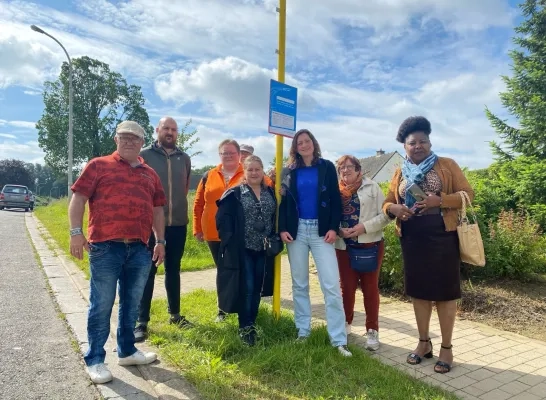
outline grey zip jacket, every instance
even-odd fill
[[[189,221],[188,216],[188,204],[187,195],[189,190],[191,167],[191,161],[189,156],[177,147],[172,153],[167,154],[157,141],[150,146],[141,151],[140,155],[144,160],[159,176],[163,186],[167,200],[167,205],[164,206],[166,226],[180,226],[187,225]]]

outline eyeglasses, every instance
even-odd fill
[[[346,165],[341,167],[340,166],[339,171],[346,171],[344,170],[350,171],[354,171],[355,169],[355,165]]]
[[[223,153],[219,153],[220,156],[224,157],[228,157],[237,155],[237,152],[225,152]]]
[[[141,139],[135,136],[117,136],[118,139],[120,143],[127,144],[134,144],[138,143]]]

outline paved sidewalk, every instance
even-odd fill
[[[432,368],[437,359],[425,360],[419,366],[410,366],[405,361],[408,354],[413,351],[417,343],[418,334],[413,311],[411,304],[389,299],[382,297],[380,309],[380,339],[382,343],[380,350],[372,355],[384,363],[392,365],[414,377],[452,392],[463,399],[502,400],[533,400],[546,399],[546,343],[469,321],[457,320],[454,332],[453,348],[455,360],[453,371],[444,375],[435,373]],[[186,293],[198,288],[215,290],[215,269],[203,271],[182,273],[182,292]],[[365,346],[365,316],[363,309],[362,296],[359,291],[356,302],[353,330],[349,340],[352,344]],[[311,274],[310,283],[311,300],[313,307],[313,315],[319,323],[324,323],[324,302],[316,274]],[[292,310],[292,293],[290,272],[287,256],[282,260],[282,275],[281,288],[282,306]],[[430,327],[435,357],[440,349],[441,338],[438,317],[433,313]],[[165,296],[163,276],[157,276],[155,296],[160,297]]]
[[[18,210],[0,211],[0,273],[0,398],[12,400],[51,399],[68,399],[91,400],[99,398],[99,393],[90,383],[83,369],[83,362],[71,345],[72,338],[48,290],[47,281],[36,259],[35,254],[25,228],[25,212]]]
[[[102,385],[96,385],[104,399],[150,400],[154,399],[165,400],[197,400],[199,396],[193,387],[186,380],[171,367],[164,364],[160,360],[145,366],[122,367],[117,365],[115,330],[117,326],[117,300],[112,313],[111,324],[111,334],[105,347],[106,351],[106,362],[114,377],[112,382]],[[58,303],[77,339],[82,355],[88,347],[86,329],[89,289],[89,281],[85,279],[84,275],[63,251],[51,249],[57,247],[39,221],[28,213],[25,219],[28,231],[44,267],[45,272]],[[70,374],[80,375],[85,386],[93,390],[93,385],[85,374],[83,362],[66,367]],[[63,384],[58,384],[61,395],[57,397],[51,396],[39,397],[50,399],[87,399],[87,397],[62,392]],[[57,382],[65,382],[65,376],[67,372],[63,369],[54,370]],[[145,344],[138,344],[138,348],[145,351],[155,351],[151,347]],[[7,397],[12,398],[29,399],[34,397]],[[0,385],[0,398],[3,398],[2,387]],[[33,253],[29,249],[28,254],[33,258]],[[77,357],[71,348],[72,356]],[[56,354],[53,349],[50,354]],[[33,380],[26,379],[29,383]]]

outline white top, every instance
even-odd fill
[[[358,243],[371,243],[379,241],[383,238],[383,229],[392,221],[382,212],[382,206],[385,198],[381,189],[377,183],[367,178],[364,178],[362,184],[358,190],[357,194],[360,201],[360,211],[359,222],[364,225],[366,232],[358,236]],[[335,243],[335,249],[346,250],[346,244],[344,240],[338,236]]]

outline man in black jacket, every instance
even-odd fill
[[[176,121],[170,117],[162,117],[156,129],[157,140],[150,146],[142,150],[140,155],[150,167],[154,169],[160,178],[167,198],[167,204],[164,208],[166,225],[165,229],[166,253],[164,262],[165,274],[165,285],[168,303],[168,311],[170,315],[170,323],[184,328],[192,325],[184,316],[180,315],[180,266],[185,247],[188,218],[188,205],[187,196],[189,189],[191,166],[190,157],[176,146],[178,135],[178,129]],[[140,305],[138,324],[135,330],[135,341],[140,342],[145,340],[147,336],[147,325],[150,319],[150,307],[153,294],[155,275],[157,270],[155,263],[151,269]],[[151,249],[155,244],[155,238],[152,234],[149,245]]]

